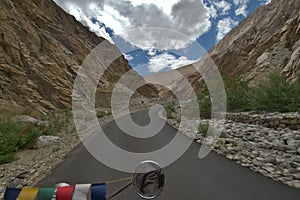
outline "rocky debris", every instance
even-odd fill
[[[58,140],[59,140],[61,139],[57,136],[53,136],[49,135],[51,136],[40,136],[37,141],[37,144],[38,148],[41,148],[49,146],[58,142]]]
[[[38,123],[38,120],[30,116],[26,115],[18,115],[20,116],[16,116],[11,119],[12,122],[18,122],[27,123],[31,123],[35,125],[39,124]]]
[[[268,113],[256,114],[247,112],[243,112],[241,113],[227,113],[226,116],[227,119],[232,121],[235,122],[260,125],[275,129],[280,128],[290,128],[288,129],[296,130],[300,129],[300,114],[298,113],[283,113],[285,114],[279,113]]]
[[[288,129],[280,129],[276,130],[258,125],[252,125],[228,121],[225,125],[223,132],[224,133],[223,137],[218,138],[214,138],[214,136],[208,136],[204,139],[198,139],[197,142],[212,147],[217,153],[225,156],[229,159],[235,161],[245,167],[247,167],[253,170],[271,178],[282,182],[291,186],[299,188],[300,181],[299,177],[300,169],[300,155],[297,151],[300,145],[300,138],[299,131],[295,131]],[[215,143],[211,142],[215,140]]]
[[[282,128],[278,127],[277,129],[267,127],[263,124],[259,125],[243,123],[226,120],[223,127],[219,125],[223,123],[210,120],[201,120],[200,124],[210,124],[213,130],[222,129],[220,136],[214,136],[214,134],[208,134],[205,138],[203,133],[198,133],[193,137],[193,133],[187,133],[188,136],[194,138],[196,142],[205,145],[209,147],[219,154],[226,156],[229,159],[236,162],[242,166],[246,167],[256,172],[260,173],[277,181],[280,181],[292,187],[300,188],[300,137],[299,130],[292,130],[288,128]],[[179,121],[172,119],[168,119],[167,122],[171,125],[178,129],[179,125]],[[266,114],[267,118],[271,116],[283,116],[284,114],[273,113],[273,114]],[[285,114],[286,118],[289,116],[298,116],[298,113]],[[244,116],[242,113],[240,116]],[[239,114],[234,115],[238,116]]]
[[[0,186],[0,194],[3,193],[4,193],[5,187]]]

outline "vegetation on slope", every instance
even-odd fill
[[[279,72],[275,72],[270,74],[268,78],[255,87],[249,87],[248,81],[243,81],[229,77],[228,75],[223,75],[223,79],[225,87],[227,99],[227,111],[230,112],[256,111],[258,112],[262,111],[267,112],[300,112],[300,75],[294,83],[290,84],[284,76],[281,76]],[[201,117],[206,118],[210,118],[211,114],[211,102],[208,89],[204,83],[202,89],[197,95]],[[172,112],[175,112],[174,108],[176,107],[172,101],[166,105],[167,115],[168,118],[172,118]]]
[[[228,111],[234,112],[243,111],[254,111],[277,112],[300,112],[300,76],[294,83],[290,84],[284,76],[280,76],[279,72],[274,72],[269,75],[268,79],[264,81],[255,87],[249,87],[247,82],[243,81],[238,81],[230,79],[225,80],[226,89],[227,95]]]
[[[50,112],[45,116],[40,119],[43,123],[35,124],[28,122],[22,122],[14,121],[8,118],[9,114],[5,117],[1,116],[0,119],[0,165],[14,160],[15,153],[21,149],[32,149],[37,148],[36,143],[39,136],[44,135],[55,135],[61,131],[65,131],[69,124],[71,116],[71,113],[68,111],[59,110]],[[28,114],[27,112],[25,113],[19,113],[22,114]]]

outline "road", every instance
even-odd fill
[[[163,193],[156,199],[171,200],[242,200],[291,200],[300,199],[300,190],[295,189],[254,172],[233,162],[222,156],[212,152],[203,159],[198,159],[198,153],[201,146],[194,142],[182,157],[175,162],[164,169],[166,177],[166,183]],[[38,186],[50,186],[60,182],[67,182],[71,184],[82,183],[97,183],[127,177],[131,174],[116,171],[102,164],[91,156],[82,143],[68,153],[63,162],[53,168],[51,172],[43,179],[35,184]],[[123,133],[113,121],[105,126],[103,129],[112,142],[125,149],[137,152],[143,152],[160,148],[173,138],[176,132],[174,128],[166,124],[160,133],[153,137],[148,139],[139,139],[131,137]],[[118,200],[135,200],[142,199],[135,193],[134,188],[130,187],[124,191],[113,199]],[[147,111],[139,111],[131,115],[136,124],[145,125],[150,122]],[[127,182],[122,182],[118,183],[110,184],[107,187],[107,193],[111,193]]]

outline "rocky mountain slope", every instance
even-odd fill
[[[72,86],[78,70],[85,58],[94,47],[104,40],[94,34],[59,7],[51,0],[26,0],[22,1],[12,0],[1,0],[0,7],[0,100],[19,105],[36,109],[42,112],[51,109],[61,108],[63,109],[71,107]],[[109,106],[108,99],[110,96],[113,84],[119,79],[121,75],[131,69],[127,61],[124,57],[120,57],[111,64],[104,74],[99,82],[100,91],[98,101],[100,101],[99,105]],[[139,91],[150,96],[155,95],[156,91],[154,87],[147,85]]]
[[[270,72],[276,70],[286,73],[290,78],[294,80],[300,71],[300,11],[300,5],[298,0],[271,0],[273,1],[269,4],[260,8],[240,24],[236,29],[231,32],[209,52],[211,56],[219,67],[233,75],[241,75],[246,79],[256,82],[262,80]]]
[[[199,87],[199,75],[193,67],[200,68],[206,67],[208,70],[210,65],[209,56],[211,57],[220,70],[225,72],[234,77],[239,77],[245,80],[249,80],[252,85],[258,83],[266,77],[272,71],[277,70],[289,77],[291,81],[295,80],[300,72],[300,5],[299,0],[274,0],[269,4],[261,7],[229,33],[217,44],[198,62],[191,66],[186,66],[176,70],[185,75],[194,87]],[[172,71],[147,77],[157,79],[160,77],[172,77]],[[173,87],[180,90],[180,81],[169,79],[168,84],[173,84]],[[161,95],[165,93],[161,90]]]

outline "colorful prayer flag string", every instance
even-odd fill
[[[24,187],[23,189],[17,188],[6,188],[4,196],[4,200],[82,200],[86,199],[97,200],[106,200],[106,183],[101,183],[99,184],[78,184],[74,186],[51,187],[31,188]]]

